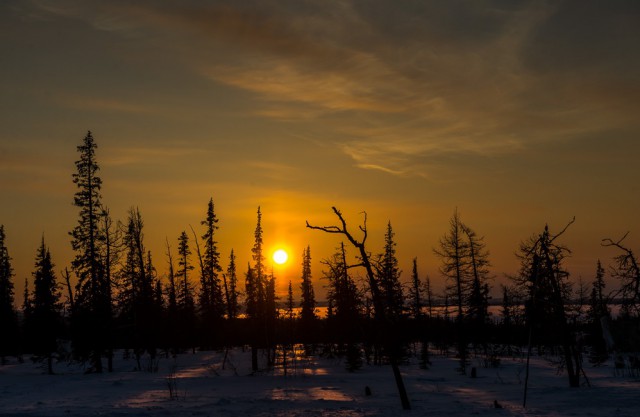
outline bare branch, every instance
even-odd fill
[[[336,226],[314,226],[310,225],[307,220],[306,225],[306,227],[311,229],[320,230],[329,233],[344,233],[342,232],[344,231]]]
[[[601,246],[607,247],[612,246],[614,246],[626,251],[628,251],[628,249],[621,244],[624,239],[628,236],[630,232],[628,231],[627,231],[622,238],[614,242],[613,240],[609,238],[603,239],[602,240]]]
[[[562,231],[555,235],[550,239],[550,242],[552,242],[557,238],[564,234],[567,229],[576,221],[575,215],[570,222],[564,227]]]

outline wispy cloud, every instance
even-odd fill
[[[144,38],[144,33],[152,34],[152,46],[175,53],[200,77],[254,94],[259,99],[255,113],[271,119],[320,121],[330,137],[340,137],[338,145],[361,168],[382,170],[394,175],[429,175],[427,171],[439,155],[475,155],[481,157],[520,153],[547,141],[579,139],[583,135],[615,129],[638,128],[640,55],[636,46],[640,38],[640,30],[634,23],[640,14],[638,5],[573,5],[569,3],[479,1],[471,4],[444,2],[406,1],[390,7],[386,1],[345,1],[329,3],[322,1],[301,2],[251,1],[231,4],[224,2],[184,2],[174,6],[151,3],[108,2],[98,7],[45,3],[47,12],[85,19],[99,29]],[[145,112],[147,108],[115,100],[96,100],[69,104],[110,111]]]

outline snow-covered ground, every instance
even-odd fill
[[[237,349],[230,353],[228,365],[222,370],[223,352],[203,352],[179,355],[176,359],[160,359],[158,373],[134,371],[135,363],[132,359],[124,360],[120,351],[114,373],[84,374],[78,365],[55,364],[56,376],[44,375],[40,365],[27,362],[20,364],[12,360],[8,365],[0,367],[0,416],[306,416],[396,416],[400,415],[429,416],[597,416],[636,417],[640,415],[640,379],[626,375],[615,375],[612,365],[585,368],[592,387],[569,388],[565,374],[559,374],[555,366],[541,357],[532,358],[527,409],[522,408],[525,363],[522,359],[502,358],[499,368],[483,368],[477,361],[477,379],[456,373],[457,363],[456,359],[433,355],[431,368],[423,371],[415,364],[403,365],[402,370],[412,406],[412,411],[402,411],[390,366],[367,366],[355,373],[347,372],[341,360],[318,357],[298,360],[285,378],[280,370],[250,376],[250,354]],[[170,399],[169,382],[177,389],[177,398]],[[372,396],[365,396],[365,386],[371,387]],[[503,408],[495,408],[495,400]]]

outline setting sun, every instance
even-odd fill
[[[288,259],[288,255],[284,250],[280,249],[276,251],[275,251],[273,255],[273,261],[277,264],[281,265],[285,263]]]

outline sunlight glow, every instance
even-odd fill
[[[273,255],[273,261],[277,264],[281,265],[285,263],[288,259],[288,255],[284,250],[280,249],[276,251],[275,251]]]

